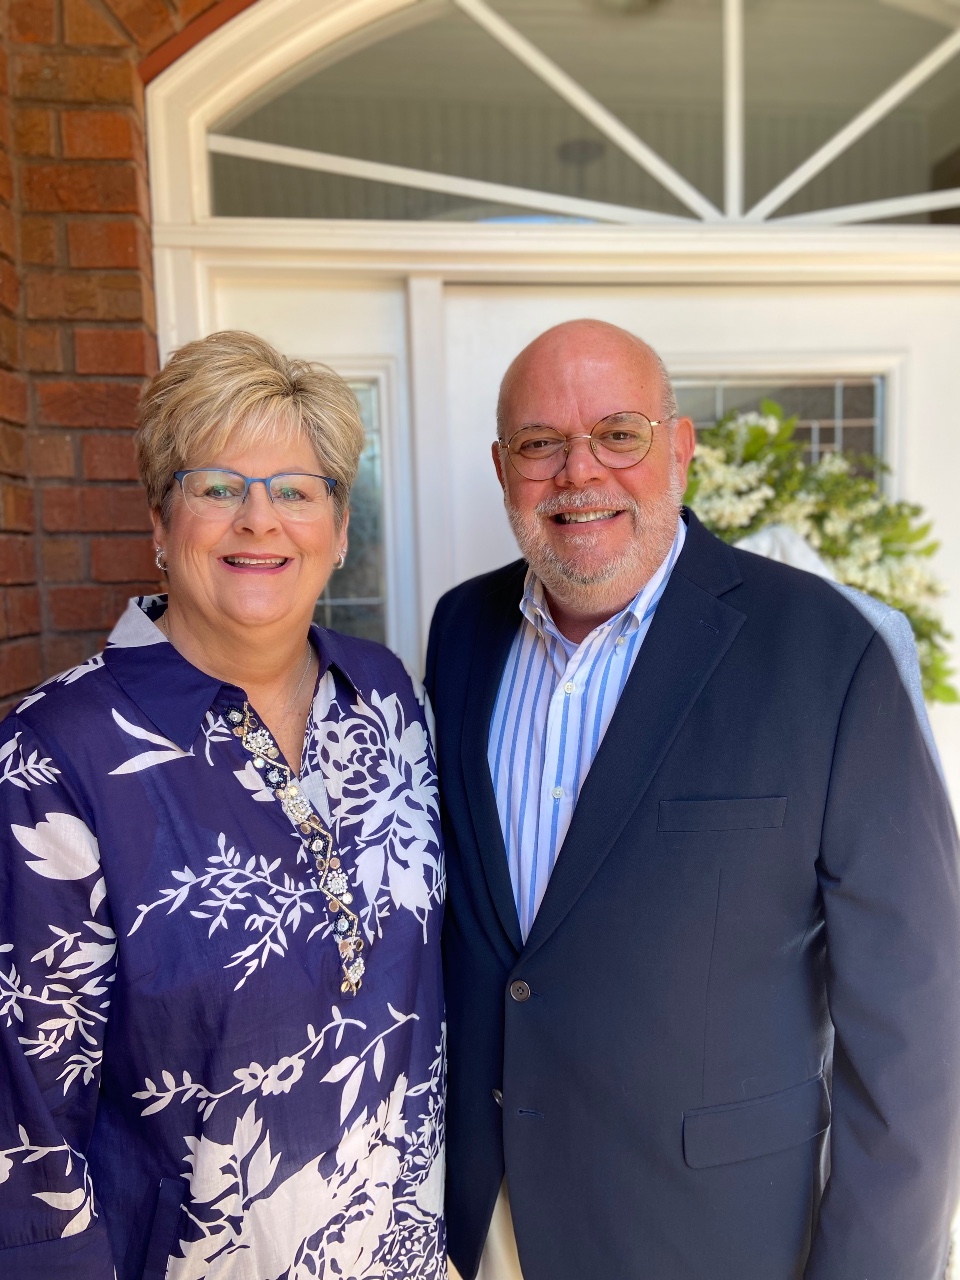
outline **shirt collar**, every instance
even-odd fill
[[[168,605],[166,594],[133,598],[108,638],[103,662],[121,687],[165,737],[185,751],[191,748],[204,719],[221,693],[233,700],[246,698],[243,690],[202,672],[179,653],[156,624]],[[349,639],[311,624],[310,640],[319,655],[319,676],[335,666],[358,694],[373,683],[363,646],[355,648]]]
[[[665,589],[673,568],[685,542],[686,526],[682,518],[678,518],[677,529],[671,548],[653,575],[628,605],[593,631],[591,636],[604,629],[619,635],[635,631],[650,617]],[[524,589],[519,608],[522,615],[544,640],[548,636],[556,638],[570,655],[579,647],[561,634],[551,616],[544,586],[532,568],[528,568],[524,583]]]

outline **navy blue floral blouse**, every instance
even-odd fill
[[[0,728],[0,1269],[3,1280],[141,1280],[438,1279],[446,1275],[443,1224],[443,1039],[439,941],[444,887],[435,774],[424,703],[397,659],[380,646],[313,628],[320,669],[299,778],[292,773],[240,689],[212,679],[181,658],[156,625],[165,597],[132,600],[104,652],[31,693]]]

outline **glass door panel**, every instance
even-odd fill
[[[764,400],[776,402],[787,416],[796,416],[795,439],[805,444],[804,460],[814,464],[829,452],[842,452],[860,457],[867,455],[884,458],[883,422],[884,378],[877,376],[869,378],[751,379],[722,380],[685,377],[675,382],[679,411],[692,419],[698,429],[712,426],[730,411],[759,412]]]
[[[384,643],[386,639],[382,469],[379,388],[375,381],[357,381],[349,382],[359,402],[366,435],[366,441],[350,500],[349,549],[343,569],[334,571],[315,609],[314,619],[321,626]]]

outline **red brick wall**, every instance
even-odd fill
[[[158,68],[190,45],[194,21],[200,36],[245,3],[240,0],[52,0],[0,0],[3,22],[0,38],[0,712],[32,684],[96,651],[130,595],[157,587],[145,503],[135,477],[131,430],[141,386],[156,365],[141,65]]]

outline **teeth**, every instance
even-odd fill
[[[267,558],[236,556],[225,557],[228,563],[239,565],[266,566],[272,566],[284,564],[287,557]]]
[[[605,511],[579,512],[571,511],[560,513],[557,517],[558,521],[562,523],[581,523],[610,518],[618,513],[613,510],[607,510]]]

